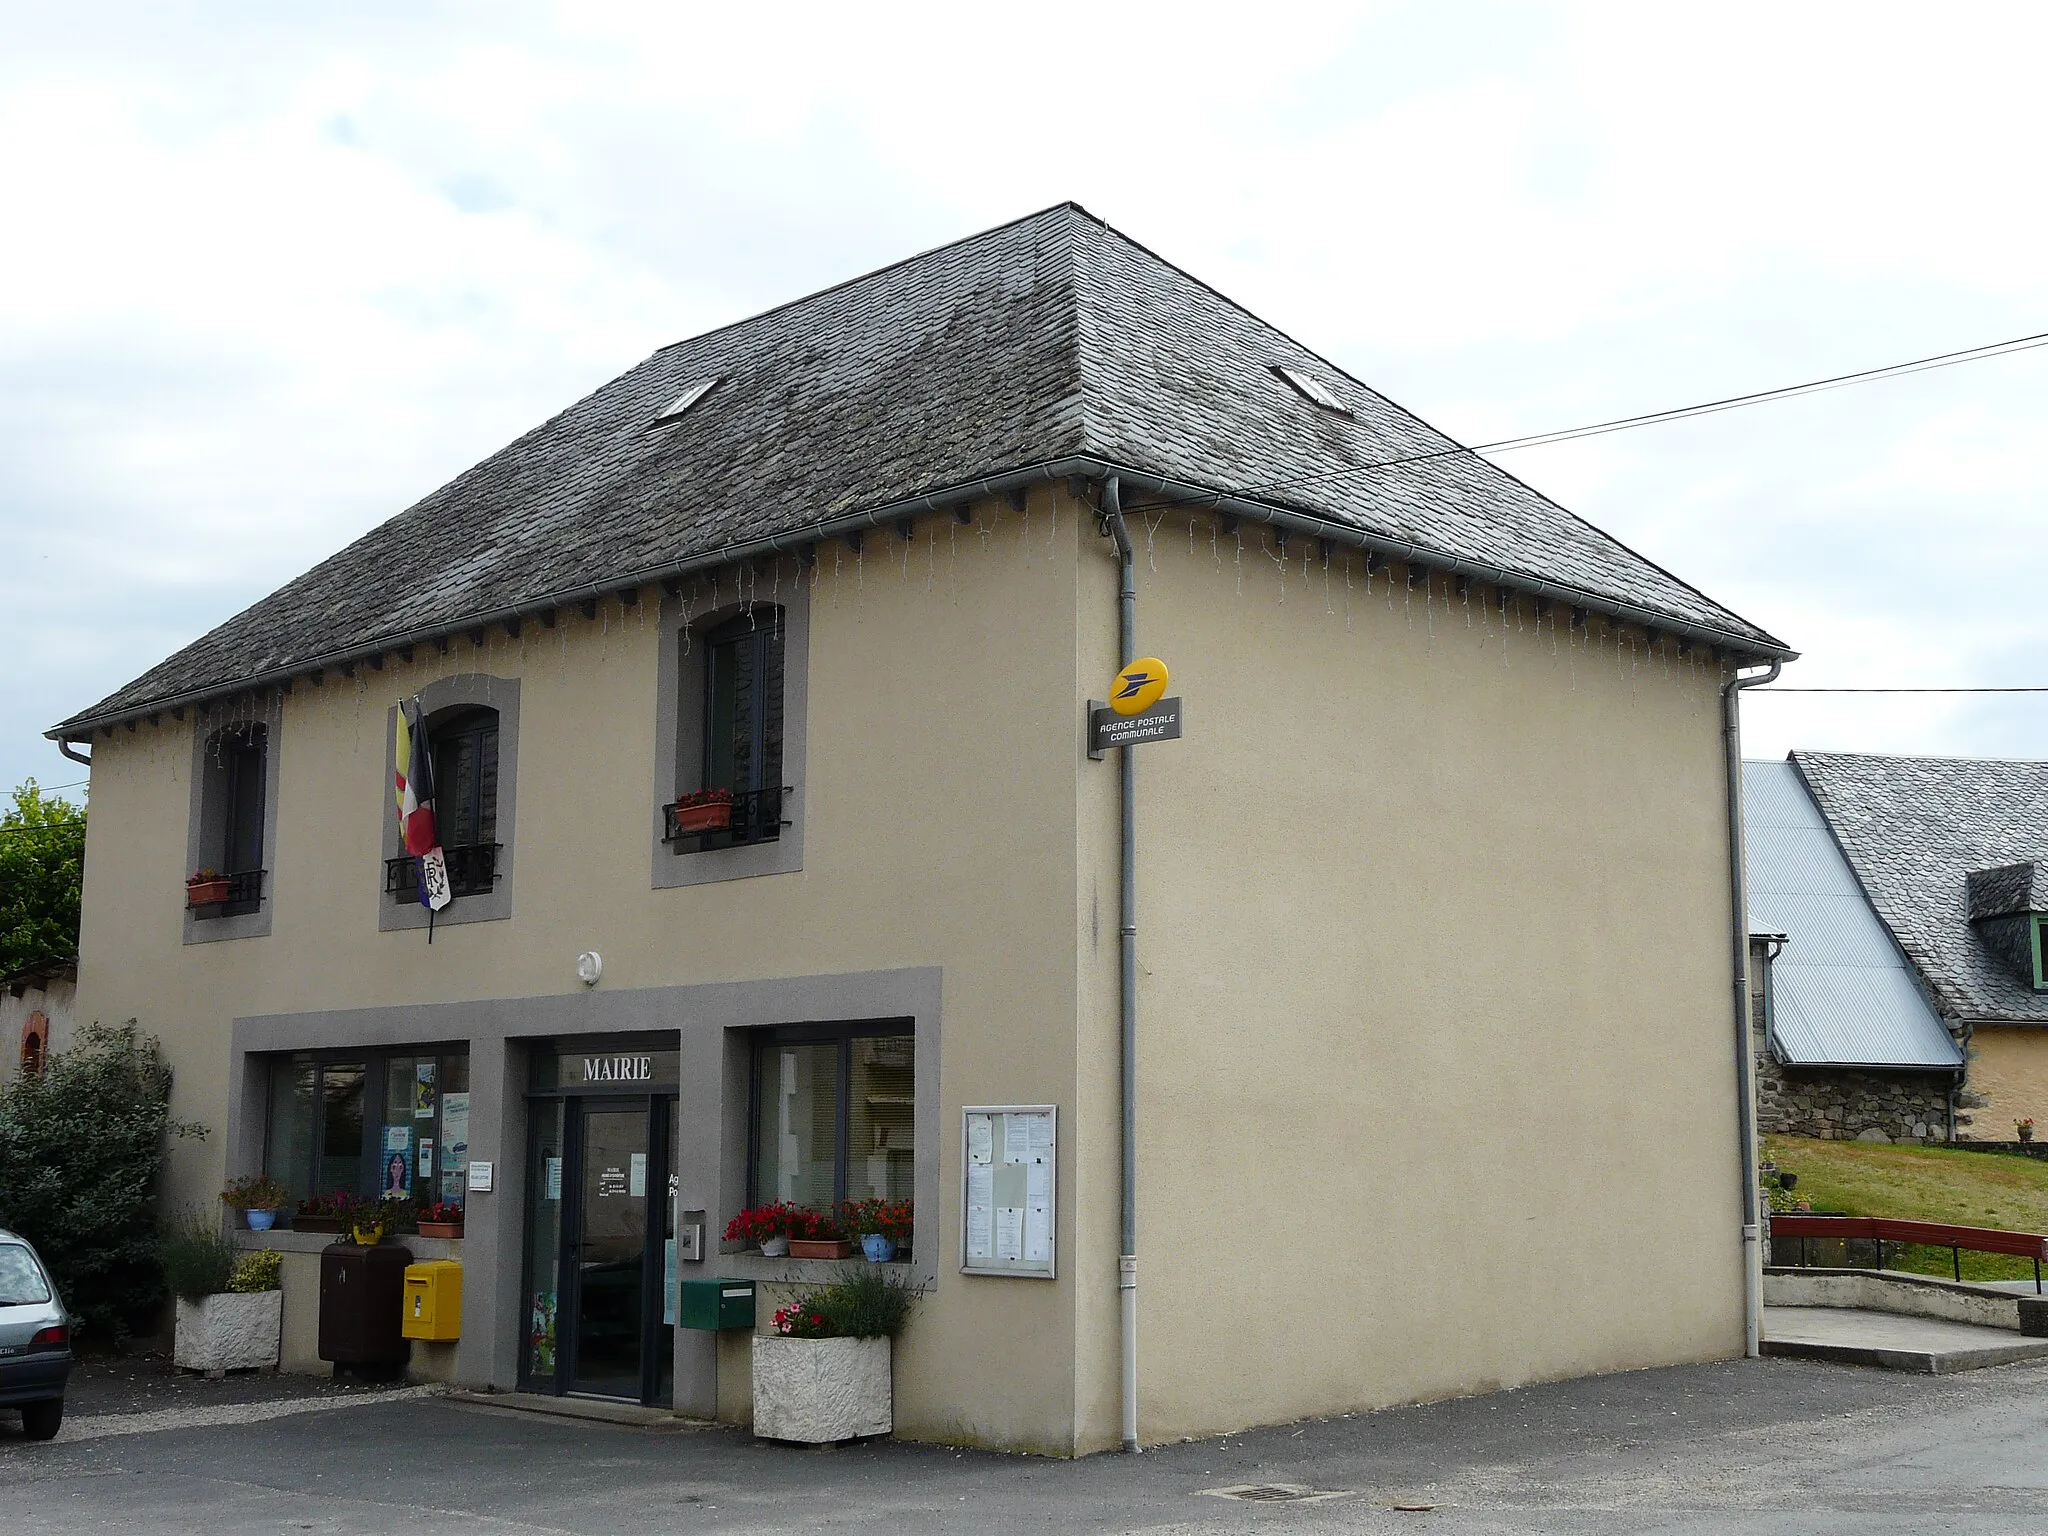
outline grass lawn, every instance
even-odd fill
[[[1958,1151],[1934,1147],[1773,1136],[1764,1138],[1765,1157],[1798,1176],[1797,1195],[1810,1201],[1816,1212],[1926,1220],[2048,1234],[2048,1161],[2018,1156]],[[1961,1262],[1965,1280],[2032,1278],[2033,1265],[2024,1258],[1964,1253]],[[1952,1272],[1950,1250],[1912,1246],[1902,1251],[1886,1246],[1886,1267],[1946,1276]]]

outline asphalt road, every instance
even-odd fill
[[[1146,1452],[1063,1463],[884,1442],[816,1453],[760,1444],[738,1431],[617,1428],[462,1405],[429,1395],[304,1395],[76,1416],[66,1428],[87,1438],[31,1446],[0,1416],[0,1528],[12,1536],[115,1531],[241,1533],[618,1533],[704,1531],[1217,1531],[1953,1533],[2048,1533],[2048,1364],[2024,1364],[1935,1379],[1784,1359],[1636,1373],[1266,1430]],[[1239,1483],[1294,1485],[1342,1494],[1319,1502],[1237,1503],[1203,1493]]]

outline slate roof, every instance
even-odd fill
[[[1660,616],[1744,654],[1787,654],[1783,644],[1485,461],[1075,205],[1063,204],[661,350],[48,734],[59,736],[166,704],[225,692],[510,614],[755,550],[850,514],[888,507],[1037,467],[1064,474],[1099,465],[1233,494],[1585,594],[1587,606]],[[1316,409],[1272,374],[1278,363],[1312,370],[1353,408],[1349,418]],[[714,376],[719,384],[675,423],[652,421],[691,382]],[[1418,464],[1326,478],[1394,456],[1448,451]]]
[[[1750,931],[1780,934],[1788,940],[1771,965],[1770,1045],[1777,1060],[1795,1066],[1955,1069],[1963,1064],[1961,1051],[1917,982],[1913,968],[1873,910],[1792,763],[1751,761],[1743,763],[1744,821]]]
[[[1993,950],[1969,923],[1969,875],[1974,871],[2048,859],[2048,762],[1929,758],[1797,751],[1790,755],[1872,904],[1949,1017],[2013,1024],[2048,1024],[2048,993],[2036,993],[2012,964]]]
[[[2031,861],[1971,872],[1966,882],[1968,918],[1973,921],[2021,913],[2048,912],[2048,865]]]

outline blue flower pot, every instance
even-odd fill
[[[274,1209],[257,1209],[251,1208],[245,1212],[248,1228],[253,1231],[266,1231],[271,1229],[276,1219],[277,1213]]]
[[[896,1250],[896,1244],[894,1240],[880,1234],[869,1234],[862,1237],[862,1246],[866,1261],[874,1263],[888,1262],[894,1258]]]

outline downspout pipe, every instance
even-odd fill
[[[1118,748],[1120,791],[1120,851],[1119,888],[1121,1221],[1118,1279],[1120,1318],[1121,1443],[1124,1453],[1139,1453],[1138,1431],[1136,1200],[1136,1061],[1137,981],[1135,873],[1135,765],[1133,748]],[[1135,659],[1136,586],[1134,552],[1121,508],[1119,478],[1113,475],[1103,481],[1101,503],[1103,530],[1114,540],[1119,566],[1118,650],[1120,669]]]
[[[1782,672],[1782,661],[1772,660],[1764,672],[1733,676],[1723,687],[1724,734],[1731,905],[1736,1076],[1742,1195],[1742,1262],[1746,1357],[1760,1357],[1762,1259],[1754,1095],[1746,870],[1741,783],[1740,691],[1773,682]]]

